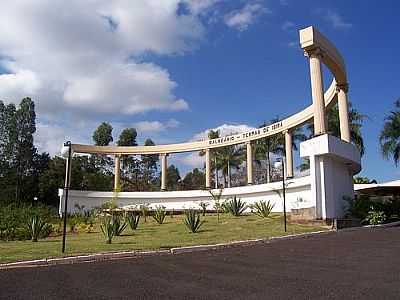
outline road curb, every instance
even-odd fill
[[[336,232],[343,232],[360,231],[374,229],[382,229],[387,228],[400,226],[400,221],[395,221],[397,222],[385,223],[387,224],[371,225],[367,225],[358,227],[354,227],[339,229],[335,229]]]
[[[189,253],[212,250],[218,250],[228,248],[246,246],[250,246],[260,244],[267,244],[287,240],[301,239],[319,235],[331,234],[337,232],[333,230],[328,230],[324,231],[318,231],[306,233],[283,236],[260,239],[244,240],[225,243],[179,247],[166,250],[142,251],[109,252],[92,254],[53,258],[41,259],[0,264],[0,270],[17,268],[40,267],[51,266],[65,264],[85,263],[132,258],[137,258],[151,256],[180,255],[179,254]]]

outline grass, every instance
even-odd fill
[[[271,218],[262,218],[252,215],[247,215],[236,217],[225,214],[220,215],[220,223],[217,223],[217,214],[209,214],[202,218],[205,222],[198,233],[190,233],[183,222],[184,215],[177,215],[172,218],[166,217],[164,224],[159,225],[152,218],[148,218],[146,224],[141,217],[137,231],[133,231],[129,228],[125,229],[121,236],[114,237],[112,244],[106,244],[98,222],[95,226],[93,233],[82,232],[78,233],[68,233],[65,256],[112,251],[143,250],[166,249],[183,246],[206,244],[210,244],[240,240],[281,236],[289,234],[301,233],[327,229],[327,227],[295,224],[289,224],[287,233],[283,232],[282,216],[274,213]],[[39,240],[36,244],[29,241],[0,241],[0,263],[16,261],[64,256],[61,252],[61,236]]]

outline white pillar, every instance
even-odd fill
[[[206,175],[205,185],[206,189],[210,189],[211,187],[211,164],[210,153],[210,149],[206,149],[205,151],[206,155],[205,156],[206,160],[205,167],[205,177]]]
[[[114,192],[119,191],[120,187],[120,157],[119,155],[115,155],[115,161],[114,165],[115,169],[114,172]]]
[[[246,144],[247,156],[247,182],[249,185],[253,184],[253,164],[252,166],[253,160],[253,154],[251,142],[247,142]]]
[[[293,177],[293,153],[292,148],[293,150],[292,139],[292,135],[288,130],[284,132],[285,136],[285,146],[286,166],[286,177],[290,178]]]
[[[347,142],[350,142],[351,140],[349,119],[348,104],[347,94],[348,90],[348,86],[349,85],[346,84],[337,86],[338,100],[339,119],[340,123],[340,129],[341,139]]]
[[[318,135],[325,134],[327,130],[325,113],[324,92],[323,79],[321,65],[321,58],[322,54],[320,49],[316,48],[308,51],[306,53],[310,60],[310,66],[311,84],[313,104],[314,118],[314,135]]]
[[[168,154],[164,153],[162,153],[161,155],[160,153],[161,161],[161,190],[164,191],[166,190],[166,186],[167,170],[167,158]]]

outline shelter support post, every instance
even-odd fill
[[[314,119],[314,136],[325,134],[327,130],[326,121],[325,109],[324,94],[323,77],[321,65],[322,55],[320,48],[314,48],[314,49],[306,51],[306,56],[309,56],[310,66],[311,84],[313,105]]]
[[[115,155],[114,162],[114,169],[115,167],[114,174],[114,191],[117,192],[119,191],[120,187],[120,157],[121,159],[120,155]]]
[[[247,164],[247,182],[249,185],[253,184],[253,151],[251,142],[247,142],[246,144]]]
[[[286,175],[288,178],[292,178],[294,174],[293,173],[293,151],[292,136],[291,132],[287,130],[284,134],[285,136],[285,146],[286,166]]]
[[[349,85],[346,84],[342,85],[337,85],[338,103],[339,117],[340,125],[340,129],[341,139],[349,143],[351,138],[350,134],[350,130],[348,106],[348,100],[347,96],[348,90],[348,86]]]
[[[206,189],[210,189],[211,187],[211,165],[210,150],[208,147],[205,151],[206,155],[205,156],[206,161],[205,164],[205,174],[206,178],[205,181],[205,185]]]
[[[166,191],[167,187],[166,188],[167,172],[167,158],[168,154],[164,153],[163,153],[160,155],[161,159],[161,189],[162,191]]]

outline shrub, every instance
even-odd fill
[[[165,207],[161,206],[157,206],[155,211],[154,212],[153,217],[156,221],[159,224],[163,224],[166,214],[166,212]]]
[[[271,213],[274,206],[274,204],[271,204],[270,201],[266,202],[267,201],[257,201],[259,202],[255,202],[252,206],[253,211],[251,212],[258,216],[262,218],[266,218],[270,216]]]
[[[187,228],[193,233],[199,232],[198,231],[204,222],[205,221],[201,221],[200,216],[200,215],[197,211],[193,209],[190,209],[185,211],[185,217],[184,222]]]
[[[114,235],[116,236],[120,236],[123,231],[124,231],[128,224],[127,223],[121,215],[113,214],[112,217],[112,221],[114,228]]]
[[[202,215],[205,216],[207,208],[209,205],[209,203],[207,202],[200,202],[199,205],[201,207],[202,211]]]
[[[76,232],[78,227],[81,223],[82,220],[81,219],[79,215],[75,214],[74,215],[70,215],[68,218],[67,216],[67,220],[70,232]]]
[[[127,214],[126,217],[127,222],[132,230],[136,230],[138,226],[140,218],[140,215],[131,214]]]
[[[39,237],[42,235],[42,232],[46,225],[46,223],[42,220],[40,216],[36,215],[37,216],[33,216],[28,224],[28,231],[30,235],[32,242],[37,242]]]
[[[234,196],[231,200],[224,203],[224,204],[226,211],[230,213],[234,216],[240,216],[244,211],[247,208],[246,203],[241,201],[241,199]]]
[[[211,196],[214,201],[214,207],[217,213],[217,223],[219,223],[219,215],[221,207],[220,200],[222,196],[223,190],[224,189],[219,189],[218,192],[213,192],[211,189],[209,192]]]
[[[144,219],[144,222],[147,222],[147,217],[149,213],[149,205],[147,204],[142,204],[144,205],[140,205],[140,208],[139,206],[142,215]]]
[[[372,205],[371,208],[366,217],[365,220],[366,221],[371,225],[376,225],[381,224],[385,221],[386,217],[384,212],[379,210],[374,210],[374,208]]]
[[[100,227],[102,232],[106,240],[107,245],[112,243],[112,240],[115,234],[115,228],[114,226],[112,217],[108,216],[107,216],[103,218]]]
[[[360,219],[365,219],[372,203],[369,197],[370,196],[360,196],[360,197],[353,199],[349,197],[343,197],[343,198],[347,203],[346,216],[349,217],[354,217]]]

